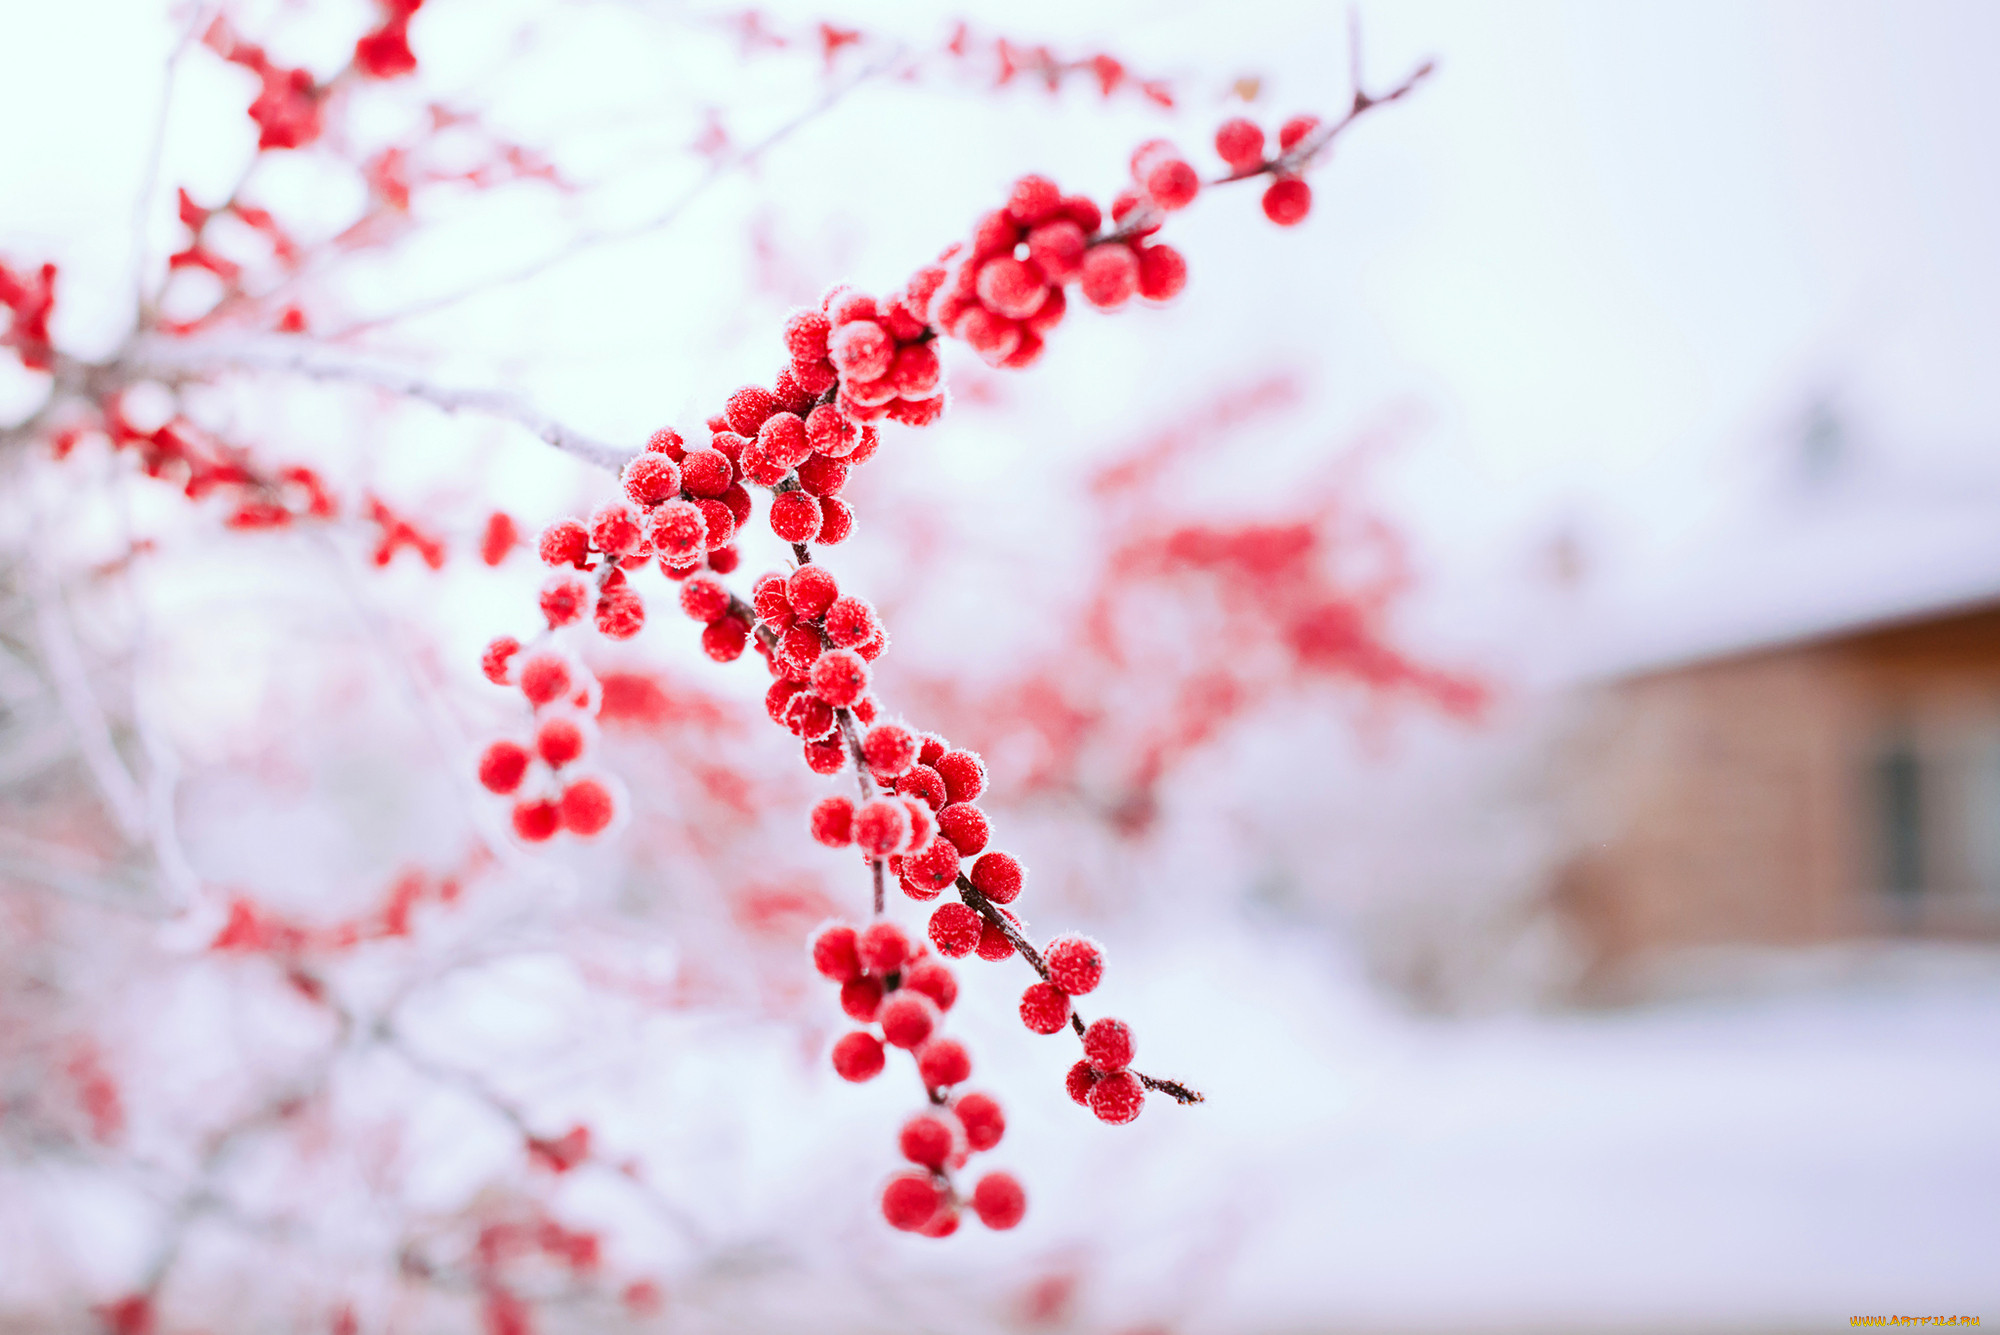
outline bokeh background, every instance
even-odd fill
[[[890,618],[882,697],[992,761],[997,842],[1024,857],[1035,932],[1091,931],[1111,956],[1102,1003],[1136,1027],[1144,1065],[1203,1087],[1208,1103],[1100,1127],[1061,1092],[1069,1057],[1010,1018],[1025,971],[970,963],[952,1021],[1010,1118],[996,1161],[1028,1186],[1026,1223],[934,1241],[892,1234],[873,1207],[915,1088],[841,1083],[825,1065],[841,1017],[800,948],[814,921],[865,912],[865,880],[804,833],[816,781],[762,718],[755,663],[709,664],[656,578],[649,628],[593,660],[624,686],[602,746],[630,812],[600,844],[523,850],[469,774],[480,745],[525,720],[476,670],[487,638],[532,629],[533,561],[478,562],[477,534],[495,507],[530,528],[598,503],[609,479],[492,413],[444,413],[381,388],[390,373],[513,399],[624,449],[776,369],[783,314],[837,280],[888,291],[1032,170],[1108,198],[1134,145],[1163,134],[1201,158],[1224,115],[1338,114],[1350,98],[1350,14],[1287,3],[713,8],[631,0],[429,1],[410,27],[418,75],[355,94],[345,141],[263,163],[247,188],[324,257],[292,281],[314,355],[375,376],[306,376],[251,330],[182,410],[272,461],[309,460],[348,493],[380,495],[446,540],[450,560],[374,563],[359,520],[247,535],[91,442],[57,462],[43,432],[5,437],[0,521],[0,1330],[1822,1330],[1865,1314],[2000,1314],[2000,151],[2000,13],[1976,4],[1363,4],[1355,14],[1371,86],[1439,62],[1415,95],[1363,118],[1315,173],[1311,219],[1278,230],[1243,190],[1211,190],[1168,229],[1192,276],[1168,307],[1070,315],[1035,368],[995,373],[953,346],[954,408],[929,430],[895,429],[851,490],[860,522],[828,564]],[[167,274],[177,187],[218,202],[253,160],[252,78],[191,43],[209,11],[83,0],[9,11],[0,107],[0,258],[61,266],[55,342],[78,359],[118,358],[141,291],[188,319],[216,298],[202,273]],[[513,143],[554,174],[426,188],[379,244],[332,246],[369,199],[348,153],[408,140],[445,176]],[[375,11],[331,0],[229,9],[276,60],[331,73]],[[1113,54],[1132,80],[999,78],[996,39],[1072,61]],[[50,385],[0,358],[0,421],[30,420]],[[228,946],[240,911],[319,932],[279,948]],[[407,930],[338,939],[400,901]],[[743,574],[783,561],[760,521]],[[585,1162],[535,1152],[584,1127]],[[825,56],[820,23],[863,35]]]

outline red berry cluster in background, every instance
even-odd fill
[[[959,991],[954,973],[893,922],[879,918],[862,931],[845,922],[826,925],[812,940],[813,967],[824,977],[841,985],[841,1009],[862,1027],[845,1034],[832,1048],[832,1063],[839,1076],[856,1083],[872,1079],[885,1068],[887,1046],[910,1052],[933,1109],[908,1118],[899,1135],[900,1152],[916,1167],[893,1177],[882,1192],[881,1211],[892,1226],[936,1238],[956,1232],[965,1203],[991,1229],[1012,1229],[1025,1214],[1025,1193],[1012,1175],[995,1172],[982,1176],[968,1198],[959,1196],[953,1176],[974,1154],[995,1148],[1005,1133],[1005,1116],[997,1100],[986,1094],[955,1092],[971,1077],[971,1060],[962,1043],[938,1032]]]

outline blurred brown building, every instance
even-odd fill
[[[2000,598],[1629,674],[1606,684],[1569,782],[1580,849],[1556,880],[1556,906],[1587,947],[1593,983],[1604,984],[1665,953],[1709,946],[1814,944],[1870,937],[2000,938]]]

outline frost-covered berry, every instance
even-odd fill
[[[902,880],[925,898],[933,897],[955,882],[959,870],[960,860],[956,847],[948,840],[933,839],[923,851],[906,858],[902,870]]]
[[[749,639],[749,626],[737,616],[726,616],[707,625],[702,633],[701,642],[704,652],[712,659],[719,662],[730,662],[741,656]]]
[[[545,719],[537,729],[535,740],[536,752],[548,766],[559,769],[582,757],[587,741],[584,731],[574,719],[561,716]]]
[[[918,763],[934,768],[938,760],[951,748],[942,736],[934,733],[925,733],[920,736],[919,744]]]
[[[871,725],[875,722],[879,714],[879,706],[873,697],[864,696],[850,707],[850,711],[857,722],[864,727]]]
[[[972,1198],[973,1209],[984,1225],[995,1230],[1006,1230],[1017,1226],[1025,1216],[1026,1203],[1024,1190],[1012,1175],[1002,1172],[984,1175],[974,1187]]]
[[[1086,299],[1101,309],[1112,309],[1124,304],[1138,290],[1139,272],[1138,261],[1130,247],[1118,242],[1093,247],[1085,257],[1078,286]]]
[[[864,599],[852,596],[844,596],[836,599],[825,610],[823,627],[829,640],[838,648],[852,648],[872,637],[879,625],[873,607]]]
[[[846,749],[837,735],[806,742],[802,754],[809,769],[816,774],[826,776],[838,773],[846,763]]]
[[[845,1014],[858,1023],[870,1023],[875,1020],[883,999],[884,991],[881,980],[871,977],[863,977],[849,980],[841,986],[840,1003]]]
[[[1059,189],[1054,182],[1045,176],[1030,174],[1017,179],[1010,189],[1005,213],[1022,226],[1033,226],[1054,214],[1063,205]]]
[[[859,319],[837,326],[829,339],[829,358],[845,379],[860,382],[872,381],[881,376],[888,368],[894,353],[895,342],[880,325],[869,319]]]
[[[681,475],[677,463],[663,454],[645,453],[634,458],[626,466],[623,473],[623,486],[629,498],[640,507],[651,508],[677,496],[681,489]]]
[[[711,623],[728,614],[731,606],[731,596],[727,586],[720,580],[710,575],[698,574],[690,577],[682,583],[679,600],[683,612],[691,618],[703,624]]]
[[[837,721],[830,704],[810,691],[801,691],[793,697],[786,709],[783,721],[792,732],[803,740],[812,741],[826,736],[836,728]]]
[[[901,795],[919,798],[927,803],[935,813],[946,804],[947,791],[944,781],[935,769],[925,764],[917,764],[896,781],[895,791]]]
[[[726,502],[718,498],[704,498],[694,503],[703,515],[705,530],[704,549],[711,551],[727,546],[735,537],[736,527],[735,513]]]
[[[748,437],[755,436],[764,422],[780,408],[777,400],[769,391],[757,386],[744,386],[731,395],[727,402],[725,413],[730,429],[739,434]]]
[[[740,530],[752,514],[754,506],[748,491],[738,482],[731,485],[719,499],[726,510],[730,513],[733,523],[732,532]],[[720,570],[725,568],[714,564],[717,555],[722,549],[710,541],[711,567]],[[736,558],[733,552],[726,558],[733,567]]]
[[[938,832],[956,847],[962,858],[970,858],[984,849],[990,833],[989,824],[983,812],[976,806],[961,801],[947,805],[936,813]]]
[[[880,920],[871,924],[858,938],[858,957],[867,970],[876,974],[884,974],[900,968],[910,955],[910,943],[906,934],[897,924],[886,920]]]
[[[753,587],[752,604],[758,620],[776,631],[789,630],[795,619],[795,614],[789,599],[788,584],[784,576],[773,573],[761,576]]]
[[[540,608],[551,629],[573,624],[582,618],[590,605],[590,590],[586,581],[576,574],[564,572],[551,575],[541,588],[538,599]]]
[[[1135,1039],[1129,1026],[1122,1021],[1107,1017],[1092,1022],[1085,1030],[1082,1041],[1085,1058],[1099,1074],[1110,1075],[1124,1070],[1131,1064],[1135,1051]]]
[[[1033,1032],[1044,1035],[1056,1033],[1068,1023],[1070,1012],[1069,995],[1047,982],[1038,982],[1029,986],[1023,993],[1019,1010],[1024,1025]]]
[[[1185,207],[1193,201],[1200,189],[1200,178],[1192,166],[1177,156],[1162,156],[1149,164],[1142,180],[1143,186],[1155,205],[1164,211],[1174,211]]]
[[[908,1050],[920,1046],[932,1035],[937,1023],[937,1010],[927,996],[901,989],[883,1003],[878,1018],[885,1041],[891,1045]]]
[[[1024,263],[1006,254],[986,261],[977,272],[976,291],[981,301],[990,309],[1010,319],[1022,319],[1034,313],[1045,299],[1047,285],[1040,275]]]
[[[1319,118],[1311,115],[1300,115],[1288,119],[1281,126],[1279,133],[1280,151],[1289,152],[1320,126]]]
[[[804,684],[780,677],[768,688],[765,700],[767,714],[774,723],[784,724],[792,699],[804,689]]]
[[[860,426],[840,414],[833,405],[821,405],[813,409],[805,419],[807,441],[811,451],[833,458],[844,458],[851,454],[861,439]]]
[[[769,522],[773,532],[784,541],[795,543],[807,543],[817,539],[823,515],[820,500],[803,490],[783,492],[774,497],[769,510]]]
[[[1039,335],[1045,334],[1060,323],[1067,310],[1067,299],[1061,287],[1050,290],[1050,297],[1041,310],[1024,322],[1025,329],[1024,342],[1028,333]]]
[[[590,535],[582,523],[572,517],[553,522],[543,530],[539,538],[538,551],[542,562],[552,566],[573,566],[580,569],[588,564],[590,548]]]
[[[566,787],[560,798],[561,820],[565,829],[578,836],[589,837],[602,832],[611,822],[615,814],[615,801],[611,792],[602,782],[594,779],[581,779]]]
[[[757,443],[765,455],[775,464],[787,471],[799,465],[813,453],[813,447],[809,441],[804,421],[794,413],[779,413],[767,420],[757,433]]]
[[[1173,247],[1162,244],[1154,244],[1137,248],[1140,267],[1138,289],[1139,295],[1148,300],[1158,302],[1168,301],[1179,294],[1186,285],[1187,267],[1184,257]]]
[[[944,782],[948,803],[961,803],[974,801],[984,792],[987,780],[983,759],[975,752],[964,749],[954,749],[940,756],[933,767]]]
[[[957,1099],[951,1107],[962,1127],[969,1150],[983,1152],[994,1148],[1002,1139],[1005,1129],[1005,1116],[997,1100],[983,1093],[968,1093]]]
[[[557,803],[546,799],[518,801],[512,809],[511,818],[512,828],[518,837],[529,842],[544,842],[552,837],[561,826],[561,812]]]
[[[1070,219],[1056,219],[1035,228],[1027,237],[1030,258],[1051,282],[1060,284],[1075,280],[1080,274],[1087,246],[1085,231]]]
[[[926,804],[917,799],[904,797],[903,802],[911,823],[911,832],[905,846],[905,852],[913,856],[927,850],[933,839],[936,831],[934,816]],[[926,892],[912,896],[925,899],[933,897],[935,892]]]
[[[984,921],[978,913],[962,903],[953,902],[941,905],[933,912],[928,929],[930,938],[941,954],[953,958],[961,958],[971,953],[977,947]]]
[[[1267,218],[1281,226],[1291,226],[1303,221],[1311,209],[1311,189],[1305,181],[1296,177],[1280,177],[1272,182],[1263,195],[1262,206]]]
[[[903,986],[929,996],[941,1012],[949,1011],[957,999],[958,987],[956,976],[949,967],[934,959],[921,959],[908,968],[903,979]]]
[[[814,454],[797,466],[797,477],[801,488],[824,501],[837,495],[846,485],[851,471],[845,462]]]
[[[1145,1096],[1144,1086],[1132,1073],[1126,1071],[1101,1077],[1090,1089],[1088,1097],[1091,1110],[1103,1122],[1120,1126],[1133,1121],[1141,1112]]]
[[[620,583],[604,588],[599,598],[595,619],[598,632],[612,639],[630,639],[643,628],[645,614],[643,601],[640,596],[629,584]]]
[[[498,685],[508,685],[509,667],[512,659],[522,648],[516,637],[502,635],[492,640],[482,653],[481,662],[482,673],[492,683]]]
[[[1014,857],[1004,852],[995,851],[983,854],[974,863],[968,877],[973,886],[995,904],[1008,904],[1019,895],[1023,882],[1023,869]]]
[[[519,788],[530,760],[528,751],[515,742],[503,740],[491,743],[482,755],[478,767],[478,777],[481,784],[489,790],[500,795],[510,795]]]
[[[1080,1060],[1071,1067],[1065,1079],[1065,1088],[1072,1100],[1081,1106],[1089,1107],[1089,1093],[1100,1077],[1087,1060]]]
[[[922,1229],[938,1215],[944,1203],[943,1193],[928,1173],[913,1170],[897,1174],[885,1187],[881,1199],[881,1207],[885,1220],[901,1231],[917,1231]]]
[[[763,487],[774,487],[785,478],[789,470],[789,466],[781,462],[766,449],[761,442],[753,440],[745,449],[740,460],[744,477],[749,481]]]
[[[929,1088],[945,1088],[962,1083],[970,1077],[972,1068],[970,1057],[963,1045],[953,1038],[933,1038],[917,1052],[919,1076]]]
[[[794,363],[811,363],[825,357],[827,349],[827,338],[831,331],[831,322],[820,310],[800,309],[789,316],[784,327],[783,338],[788,354]]]
[[[849,846],[853,841],[854,805],[851,799],[844,796],[831,796],[820,801],[812,810],[810,821],[812,837],[823,845],[836,848]]]
[[[822,516],[817,540],[821,545],[832,546],[840,544],[851,534],[854,520],[852,508],[838,496],[822,496],[820,501]]]
[[[779,663],[789,675],[801,680],[808,679],[812,666],[823,651],[821,638],[815,629],[805,624],[795,624],[779,637],[776,648]]]
[[[637,550],[644,538],[640,515],[635,507],[625,502],[612,502],[602,506],[592,514],[589,531],[592,544],[600,551],[615,557],[622,557]]]
[[[1016,948],[1006,933],[994,921],[982,919],[981,935],[975,951],[982,960],[997,961],[1006,959],[1015,953]]]
[[[815,969],[830,981],[845,982],[860,975],[863,970],[859,949],[859,936],[855,928],[845,923],[834,923],[822,928],[812,940],[811,955]]]
[[[658,430],[649,438],[645,448],[647,452],[666,455],[669,459],[677,463],[685,455],[684,440],[678,432],[669,427]]]
[[[849,1033],[836,1042],[832,1050],[832,1063],[836,1071],[842,1078],[855,1083],[865,1082],[881,1072],[885,1065],[885,1055],[882,1043],[871,1033],[857,1030]]]
[[[558,654],[538,653],[531,656],[524,662],[520,675],[520,688],[532,706],[540,707],[548,704],[568,693],[572,685],[572,677],[568,662]]]
[[[862,804],[856,813],[854,825],[855,844],[870,858],[882,858],[894,853],[907,841],[910,831],[909,815],[900,801],[878,798]]]
[[[689,451],[681,465],[683,487],[692,496],[699,498],[719,498],[733,480],[733,468],[728,458],[719,451],[711,448]]]
[[[819,619],[839,597],[838,585],[834,576],[822,566],[809,564],[800,567],[786,580],[785,591],[788,602],[798,617],[807,620]]]
[[[649,525],[649,535],[653,548],[665,560],[683,564],[691,562],[706,550],[707,526],[701,509],[691,502],[678,500],[665,503],[654,511]]]
[[[908,773],[916,763],[919,752],[918,736],[899,723],[887,722],[871,726],[863,740],[863,754],[871,773],[880,781],[892,781]]]
[[[1263,162],[1265,136],[1263,131],[1254,121],[1237,116],[1226,121],[1216,130],[1215,147],[1218,154],[1235,172],[1245,172],[1255,169]]]
[[[1104,966],[1102,948],[1094,941],[1085,937],[1074,936],[1059,938],[1051,942],[1044,953],[1051,981],[1071,996],[1086,995],[1101,983]]]
[[[943,1119],[931,1114],[920,1114],[907,1120],[899,1134],[899,1147],[904,1157],[914,1163],[940,1171],[953,1154],[956,1139],[951,1128]]]

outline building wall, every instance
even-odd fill
[[[1556,906],[1579,932],[1600,978],[1639,957],[1683,948],[1727,944],[1786,945],[1905,933],[2000,934],[2000,606],[1924,621],[1635,676],[1605,687],[1565,774],[1577,850],[1555,885]]]

